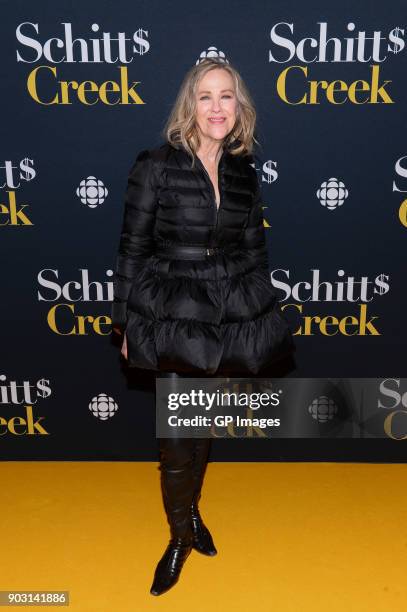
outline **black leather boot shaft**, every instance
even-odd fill
[[[170,528],[171,539],[156,568],[153,583],[149,592],[154,595],[160,595],[175,585],[179,578],[183,566],[193,547],[201,553],[211,555],[216,554],[216,550],[209,532],[203,523],[198,511],[197,504],[201,494],[201,490],[205,473],[211,440],[198,438],[159,438],[160,464],[159,468],[163,502]],[[172,383],[176,392],[178,374],[172,373],[165,373]]]

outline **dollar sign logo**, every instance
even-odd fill
[[[26,181],[31,181],[36,176],[36,172],[32,166],[33,164],[33,160],[28,158],[24,158],[20,163],[20,177]]]
[[[375,287],[374,292],[380,294],[378,295],[383,295],[388,292],[389,286],[387,281],[389,278],[389,276],[382,273],[376,278],[378,289],[376,288]]]
[[[405,46],[405,42],[400,35],[400,33],[404,35],[404,29],[397,27],[390,31],[389,35],[389,39],[395,46],[388,44],[388,51],[397,54],[403,50]]]
[[[46,398],[50,396],[51,394],[51,389],[49,386],[50,380],[41,379],[37,381],[37,394],[39,397]]]
[[[277,172],[273,169],[273,165],[275,165],[275,163],[271,161],[267,161],[263,166],[263,171],[266,175],[266,182],[269,184],[273,183],[277,178]]]
[[[135,32],[133,38],[136,44],[133,47],[133,52],[141,56],[148,52],[150,45],[149,41],[144,39],[144,35],[148,36],[148,32],[140,28],[140,29]]]

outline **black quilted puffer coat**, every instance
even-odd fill
[[[153,370],[202,375],[247,375],[265,372],[268,367],[294,351],[295,347],[288,323],[280,309],[276,293],[271,283],[264,229],[260,187],[252,156],[233,156],[230,149],[224,149],[219,163],[218,182],[221,201],[217,209],[213,184],[202,162],[195,156],[195,167],[191,170],[191,159],[182,145],[174,146],[166,143],[159,147],[141,151],[129,173],[123,221],[113,283],[112,325],[127,333],[128,366]],[[192,245],[206,247],[204,258],[198,259],[167,254],[163,249],[170,247]]]

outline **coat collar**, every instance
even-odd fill
[[[230,155],[230,153],[229,152],[240,145],[240,140],[237,139],[233,141],[225,148],[224,146],[223,149],[222,156]],[[169,146],[176,150],[181,150],[189,156],[189,153],[181,142],[180,142],[175,145],[168,143]]]
[[[238,145],[240,141],[235,140],[226,148],[224,148],[219,161],[219,169],[223,171],[226,167],[233,172],[232,167],[237,169],[240,167],[239,160],[241,156],[236,156],[229,152]],[[181,155],[190,165],[191,161],[190,153],[185,149],[182,143],[177,143],[176,146],[167,142],[167,146],[177,155]],[[195,155],[195,159],[199,166],[201,164],[199,158]]]

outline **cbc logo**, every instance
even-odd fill
[[[343,182],[332,176],[328,181],[323,182],[321,186],[316,193],[321,205],[325,207],[329,210],[334,210],[343,205],[344,201],[348,197],[349,193]]]
[[[308,409],[309,414],[311,414],[312,418],[320,423],[325,423],[334,419],[338,412],[338,407],[334,401],[330,398],[326,396],[320,396],[317,398],[315,398],[309,406]]]
[[[107,420],[111,418],[118,410],[118,406],[114,399],[107,395],[102,393],[97,396],[93,397],[89,405],[89,409],[95,417],[101,420]]]
[[[80,198],[82,204],[86,205],[90,208],[95,208],[104,202],[109,192],[102,181],[93,176],[89,176],[85,179],[81,180],[80,184],[76,191],[76,195]]]

